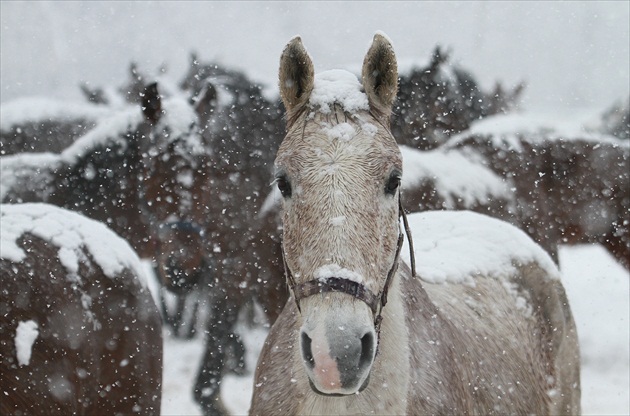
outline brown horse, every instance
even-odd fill
[[[260,202],[261,190],[268,189],[271,180],[270,168],[265,167],[271,128],[263,110],[273,105],[265,101],[258,88],[247,82],[243,86],[225,77],[204,89],[205,93],[196,95],[193,106],[180,96],[162,100],[155,84],[148,85],[143,92],[142,113],[138,108],[121,110],[103,121],[87,134],[59,154],[20,154],[2,158],[1,192],[3,200],[10,202],[43,201],[82,212],[89,217],[105,222],[133,245],[142,257],[155,259],[157,273],[165,287],[176,295],[175,305],[169,304],[170,296],[163,302],[165,319],[176,335],[187,337],[194,335],[196,314],[206,315],[206,352],[194,393],[208,414],[222,412],[219,386],[226,367],[244,372],[243,346],[233,329],[240,311],[254,299],[258,299],[272,322],[279,313],[287,294],[279,274],[264,269],[270,267],[282,271],[276,246],[268,244],[278,233],[271,236],[264,230],[265,222],[256,227],[249,226]],[[218,105],[216,91],[238,102],[256,103],[250,106]],[[243,121],[258,122],[253,134],[246,133],[234,123]],[[246,161],[237,166],[230,161]]]
[[[189,94],[200,115],[203,140],[210,152],[198,165],[193,177],[200,178],[204,201],[204,246],[211,259],[209,263],[212,279],[212,299],[206,327],[205,353],[196,381],[194,393],[205,414],[226,414],[220,398],[221,379],[228,363],[235,358],[234,350],[242,349],[240,339],[234,332],[234,327],[240,314],[247,311],[254,300],[259,303],[269,322],[274,322],[287,298],[286,289],[281,277],[282,269],[275,216],[257,218],[272,179],[272,156],[281,139],[281,118],[278,103],[270,101],[263,95],[262,88],[240,73],[212,64],[203,65],[193,56],[190,70],[181,85]],[[241,360],[236,363],[239,371],[246,371]]]
[[[0,373],[0,409],[2,414],[160,414],[162,367],[162,340],[160,315],[148,290],[138,257],[128,244],[102,224],[71,212],[45,204],[1,205],[2,249],[0,255]]]
[[[142,160],[150,156],[142,154],[159,135],[167,135],[170,142],[183,142],[193,144],[200,141],[196,124],[197,116],[186,101],[176,98],[161,103],[156,84],[147,86],[142,112],[139,107],[123,109],[100,121],[98,125],[57,154],[45,153],[23,153],[2,157],[2,201],[14,203],[21,202],[45,202],[82,213],[89,217],[106,223],[118,234],[127,240],[142,257],[152,258],[154,254],[156,230],[151,229],[151,210],[145,211],[147,205],[143,200],[143,181],[149,179],[140,175],[143,171]]]
[[[450,137],[468,128],[476,121],[491,115],[511,112],[517,106],[525,85],[522,83],[509,90],[497,82],[493,91],[482,91],[472,74],[463,68],[449,62],[450,54],[438,46],[434,51],[428,65],[416,65],[399,74],[399,88],[391,122],[392,133],[397,137],[399,144],[425,150],[436,148]]]
[[[177,164],[182,155],[190,154],[190,159],[203,148],[197,122],[197,114],[185,99],[176,97],[162,101],[156,84],[150,84],[144,89],[141,106],[123,108],[100,120],[96,126],[59,153],[22,153],[2,157],[2,175],[0,191],[3,202],[46,202],[75,211],[107,224],[130,243],[141,257],[160,260],[168,258],[185,246],[189,236],[179,235],[177,239],[165,232],[166,224],[174,218],[185,218],[190,205],[172,203],[172,190],[186,181],[186,171]],[[179,318],[169,313],[166,318],[169,323],[179,324]],[[160,162],[153,157],[161,145]],[[157,195],[154,190],[161,186],[162,190]],[[159,171],[155,170],[157,162]]]
[[[559,244],[600,243],[624,266],[630,270],[630,142],[598,133],[579,132],[566,128],[555,129],[552,122],[541,122],[537,127],[535,117],[512,115],[481,122],[449,141],[439,151],[445,155],[464,155],[484,167],[493,171],[513,189],[515,204],[507,212],[488,209],[489,214],[505,219],[518,226],[550,253],[557,263],[557,252]],[[500,126],[512,126],[506,129]]]
[[[82,104],[76,104],[41,98],[23,98],[1,105],[0,110],[0,156],[26,152],[49,152],[58,153],[70,145],[78,138],[84,135],[101,121],[111,115],[111,111],[106,108]]]
[[[575,327],[556,268],[546,253],[517,229],[497,220],[471,213],[436,213],[417,225],[431,235],[422,238],[419,250],[435,260],[432,264],[421,263],[419,280],[399,257],[403,240],[399,219],[407,222],[400,203],[399,188],[403,171],[401,153],[389,129],[389,118],[397,87],[396,59],[387,37],[377,33],[363,63],[362,87],[353,75],[344,71],[330,71],[314,76],[312,61],[297,36],[286,46],[280,61],[280,91],[288,113],[288,132],[276,156],[276,183],[283,197],[283,252],[287,279],[293,295],[269,333],[258,362],[250,414],[460,414],[519,413],[552,414],[579,412],[579,356]],[[469,264],[465,259],[479,255],[483,267]],[[455,270],[459,279],[436,279]],[[493,241],[484,249],[478,242]]]

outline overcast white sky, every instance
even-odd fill
[[[148,73],[164,62],[174,77],[179,78],[187,68],[190,52],[195,49],[203,61],[213,59],[245,70],[256,79],[275,84],[279,56],[285,43],[296,34],[300,34],[318,70],[360,65],[375,30],[382,30],[393,40],[399,60],[425,61],[436,44],[452,48],[454,59],[473,72],[487,89],[498,79],[512,85],[524,79],[528,84],[523,107],[531,109],[554,107],[605,107],[629,95],[630,39],[630,1],[420,2],[161,2],[84,2],[2,1],[0,13],[1,102],[27,95],[79,99],[78,83],[85,80],[98,85],[120,85],[125,78],[129,62],[134,60]]]

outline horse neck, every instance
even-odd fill
[[[411,354],[409,345],[410,333],[407,316],[410,312],[406,307],[405,296],[403,292],[404,284],[403,279],[408,267],[401,265],[390,286],[388,294],[388,301],[382,311],[382,320],[379,337],[378,352],[371,377],[383,379],[389,386],[388,391],[407,392],[410,376],[410,370]],[[379,383],[375,383],[375,387],[381,386]],[[403,398],[406,400],[406,393]]]
[[[452,378],[462,374],[457,366],[458,358],[453,356],[451,348],[458,340],[454,338],[456,331],[452,322],[445,318],[432,300],[417,276],[412,276],[408,266],[401,262],[398,272],[389,292],[389,300],[383,311],[383,320],[381,329],[380,352],[376,362],[382,361],[382,366],[379,370],[384,372],[385,380],[399,384],[398,388],[405,392],[404,397],[395,400],[405,400],[405,408],[396,414],[407,413],[407,407],[421,413],[427,413],[429,408],[425,399],[426,393],[430,391],[441,398],[447,398],[460,405],[453,408],[465,408],[459,400],[467,395],[459,390],[460,385]],[[448,386],[458,386],[451,391]],[[409,380],[417,380],[412,385]]]
[[[428,294],[417,276],[412,276],[409,266],[400,260],[398,270],[391,284],[388,294],[388,301],[382,312],[381,337],[379,347],[380,353],[388,359],[396,359],[392,355],[409,358],[411,354],[409,347],[411,325],[415,333],[424,333],[428,337],[435,336],[437,332],[441,332],[438,326],[442,325],[444,322],[439,310],[431,300]]]

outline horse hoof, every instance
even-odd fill
[[[217,397],[217,398],[208,401],[201,404],[202,409],[204,416],[229,416],[230,414],[223,404],[221,399]]]

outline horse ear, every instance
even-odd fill
[[[193,104],[196,111],[200,120],[205,123],[216,106],[217,102],[217,91],[215,87],[211,82],[207,82],[205,86],[201,91],[198,96],[193,98]]]
[[[105,105],[109,104],[108,100],[105,95],[104,91],[100,88],[96,87],[97,88],[91,88],[87,82],[80,83],[80,88],[83,94],[88,101],[94,104]]]
[[[289,116],[306,103],[312,91],[314,83],[314,67],[311,59],[303,45],[300,37],[296,36],[286,45],[281,56],[279,74],[279,88],[281,97]]]
[[[162,115],[162,108],[160,95],[158,89],[157,82],[155,82],[150,84],[145,87],[143,92],[141,105],[143,113],[146,119],[150,122],[154,124],[158,122]]]
[[[392,45],[385,35],[378,33],[374,37],[373,41],[364,59],[362,71],[362,82],[370,104],[371,108],[384,115],[389,116],[394,101],[396,97],[398,86],[397,62]]]

